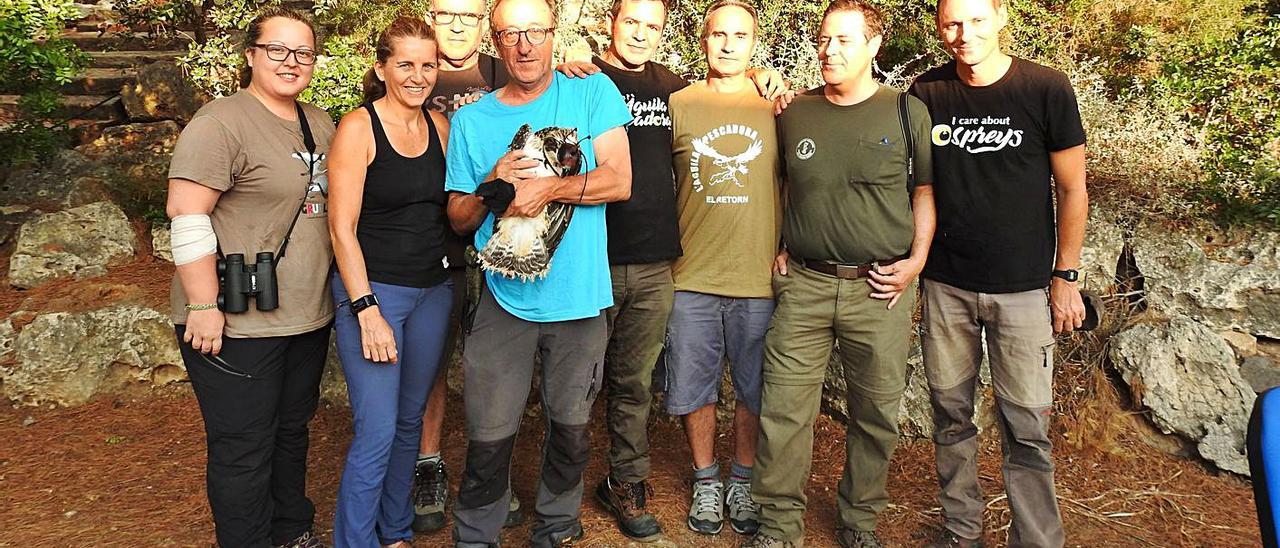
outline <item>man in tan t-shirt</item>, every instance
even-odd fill
[[[757,38],[755,9],[739,0],[719,0],[708,9],[701,38],[709,69],[708,78],[670,96],[679,224],[684,255],[674,265],[675,298],[668,326],[666,407],[670,414],[683,416],[693,459],[694,477],[692,500],[687,522],[691,530],[711,535],[721,531],[726,508],[734,531],[751,535],[757,528],[757,507],[749,494],[758,425],[764,333],[772,315],[771,263],[778,250],[781,214],[779,196],[780,169],[772,104],[760,97],[745,74]],[[735,451],[727,489],[722,482],[714,453],[715,409],[721,376],[721,365],[726,355],[731,366],[736,398],[734,426]]]

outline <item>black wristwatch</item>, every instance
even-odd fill
[[[1077,282],[1079,278],[1079,271],[1072,269],[1066,270],[1052,270],[1052,276],[1060,278],[1070,282]]]
[[[379,305],[379,302],[375,294],[371,293],[363,297],[350,301],[350,311],[353,316],[357,315],[362,311],[370,307]]]

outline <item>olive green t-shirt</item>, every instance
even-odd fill
[[[299,122],[279,118],[247,91],[242,90],[231,96],[217,99],[202,107],[181,133],[172,157],[168,178],[189,180],[222,192],[210,216],[220,248],[224,254],[243,253],[247,264],[254,263],[257,252],[276,252],[294,216],[303,206],[284,258],[277,264],[278,308],[268,312],[257,311],[255,299],[249,299],[247,312],[226,314],[225,335],[234,338],[255,338],[292,335],[312,331],[329,323],[333,316],[333,302],[328,290],[328,275],[333,258],[327,223],[327,167],[325,158],[335,127],[325,111],[309,105],[303,105],[316,145],[315,162],[309,162]],[[179,279],[175,274],[171,292],[172,317],[175,324],[185,324],[187,300]],[[309,164],[314,177],[309,186]]]
[[[705,82],[699,82],[671,95],[670,107],[673,129],[673,166],[676,178],[678,218],[683,255],[674,262],[675,289],[736,298],[772,298],[771,265],[778,250],[781,215],[779,183],[781,173],[772,103],[760,97],[750,83],[737,93],[720,93],[710,90]]]
[[[837,106],[823,96],[821,86],[796,98],[778,119],[780,145],[785,156],[787,204],[784,216],[783,240],[793,258],[860,264],[897,257],[910,252],[914,231],[910,192],[916,184],[930,184],[932,170],[929,114],[924,104],[913,96],[907,98],[914,148],[905,144],[898,103],[899,92],[884,85],[870,98],[855,105]],[[914,161],[914,181],[908,181],[907,157],[909,147]]]

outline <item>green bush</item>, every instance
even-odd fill
[[[67,141],[64,131],[50,126],[59,104],[58,89],[76,77],[87,63],[88,57],[70,42],[58,36],[67,22],[79,16],[78,8],[69,0],[0,0],[0,94],[19,94],[17,120],[0,130],[0,168],[48,158]]]

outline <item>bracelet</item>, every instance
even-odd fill
[[[189,303],[185,305],[186,310],[191,311],[198,311],[209,310],[217,308],[217,304],[212,303],[200,304],[191,304]]]

